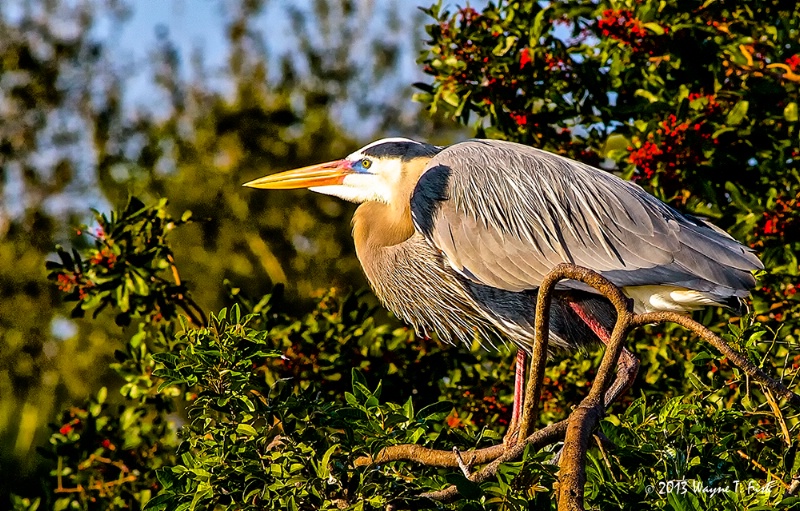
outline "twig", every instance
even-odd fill
[[[132,482],[138,480],[135,475],[132,474],[122,478],[107,482],[97,482],[85,488],[81,485],[73,488],[67,488],[59,487],[54,490],[54,493],[83,493],[88,490],[91,491],[102,491],[127,482]]]
[[[795,475],[792,479],[792,483],[786,491],[786,496],[791,496],[796,494],[800,488],[800,475]]]
[[[764,394],[780,426],[786,446],[791,446],[791,436],[782,412],[775,399],[770,389],[765,389]]]
[[[96,461],[117,467],[120,471],[120,477],[113,481],[105,482],[99,481],[85,487],[79,484],[75,487],[69,488],[65,488],[63,485],[62,473],[63,469],[63,457],[59,456],[58,460],[57,475],[57,487],[53,493],[83,493],[87,491],[104,491],[115,486],[129,482],[137,481],[137,476],[132,474],[122,477],[122,474],[129,473],[130,469],[122,462],[113,460],[108,458],[92,454],[83,462],[77,466],[79,471],[88,468]]]
[[[90,467],[95,461],[106,464],[112,465],[118,468],[122,473],[127,473],[131,471],[123,462],[119,461],[112,460],[109,458],[104,457],[93,454],[90,454],[88,458],[84,461],[78,465],[78,470],[83,470]]]
[[[177,303],[187,316],[190,322],[198,326],[205,326],[205,322],[204,319],[198,318],[191,309],[185,300],[182,294],[177,297]]]
[[[635,315],[631,319],[631,326],[640,326],[652,323],[661,323],[670,322],[678,324],[695,333],[702,339],[715,347],[725,356],[745,373],[750,378],[771,390],[782,398],[786,399],[796,407],[800,407],[800,396],[792,392],[780,382],[771,378],[723,340],[701,324],[686,316],[670,312],[655,312]]]
[[[471,479],[471,470],[469,466],[465,463],[457,446],[453,446],[453,453],[455,457],[459,467],[464,475],[467,479]]]
[[[533,433],[522,442],[518,442],[505,451],[493,461],[474,474],[470,477],[471,482],[479,483],[495,476],[501,464],[519,458],[528,444],[538,449],[542,447],[559,441],[563,438],[567,428],[567,420],[563,420],[557,423],[552,424]],[[419,496],[446,503],[455,501],[459,495],[458,490],[454,485],[442,490],[420,494]]]
[[[613,468],[608,457],[606,450],[604,446],[604,442],[599,433],[594,435],[595,442],[601,454],[601,456],[609,472],[614,480],[617,481],[617,479],[613,472]],[[606,438],[605,441],[609,441]]]
[[[179,292],[176,297],[178,304],[193,324],[200,326],[207,326],[205,313],[193,299],[187,293]],[[167,254],[167,259],[169,263],[175,285],[179,288],[183,289],[181,278],[176,264],[172,254]]]
[[[170,265],[173,276],[174,281],[177,286],[181,286],[181,280],[174,258],[172,254],[167,254],[167,259]]]
[[[778,477],[771,472],[758,462],[745,453],[741,450],[735,451],[743,458],[747,460],[757,468],[767,474],[769,478],[773,479],[783,486],[786,491],[790,491],[791,487]]]
[[[199,325],[204,327],[207,326],[206,314],[202,309],[188,294],[185,298],[186,302],[198,313],[199,319]]]

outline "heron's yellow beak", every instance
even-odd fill
[[[337,160],[278,173],[266,176],[246,183],[242,186],[265,189],[291,189],[306,188],[342,184],[345,177],[353,172],[349,160]]]

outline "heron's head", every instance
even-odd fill
[[[359,203],[374,201],[390,204],[398,197],[398,193],[410,193],[426,163],[442,149],[439,147],[403,138],[387,138],[372,143],[351,154],[344,159],[323,163],[270,175],[248,182],[244,186],[266,189],[288,189],[307,188],[316,192],[334,196],[353,202]]]

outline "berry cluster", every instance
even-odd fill
[[[798,213],[798,206],[800,203],[800,192],[793,199],[787,199],[780,197],[776,198],[775,203],[775,207],[770,211],[764,212],[758,229],[758,233],[764,236],[769,236],[783,239],[788,236],[795,236],[800,235],[800,223]]]
[[[488,67],[492,55],[491,50],[481,43],[481,39],[487,37],[490,29],[490,25],[488,19],[472,8],[467,7],[459,10],[456,23],[442,21],[438,26],[442,39],[448,43],[443,46],[459,64],[453,69],[435,69],[430,65],[425,65],[423,69],[426,73],[434,75],[441,81],[444,87],[454,89],[461,85],[473,86],[482,85],[488,90],[497,83],[498,79],[487,77]],[[463,31],[469,31],[472,35],[465,35]],[[492,33],[492,37],[497,37],[500,33]],[[531,55],[527,55],[529,63]]]
[[[788,65],[793,72],[800,71],[800,54],[796,54],[784,60],[787,66]]]
[[[518,125],[523,126],[527,125],[528,121],[528,119],[527,114],[517,113],[511,113],[510,116]]]
[[[109,269],[113,268],[117,260],[116,254],[112,251],[110,247],[104,247],[90,258],[89,262],[94,265],[100,265],[105,267]]]
[[[464,391],[463,396],[470,400],[465,406],[465,410],[472,415],[472,419],[474,423],[479,424],[485,423],[496,415],[498,424],[504,425],[508,425],[511,411],[509,406],[500,403],[496,396],[500,390],[494,385],[483,397],[475,396],[470,390]],[[448,425],[455,427],[464,423],[455,414],[448,418]]]
[[[640,173],[637,177],[651,179],[656,173],[660,165],[663,168],[667,177],[674,178],[679,169],[698,165],[704,161],[704,156],[698,146],[705,140],[711,139],[711,133],[706,124],[702,122],[691,123],[687,122],[679,122],[675,114],[670,114],[660,125],[656,131],[648,134],[647,139],[637,148],[629,145],[628,150],[630,154],[628,159],[631,164],[635,165]]]
[[[532,50],[529,48],[523,48],[520,53],[519,64],[519,69],[522,70],[530,63],[532,62]]]
[[[618,41],[622,44],[630,47],[632,51],[645,51],[652,55],[657,44],[656,44],[651,35],[645,27],[641,20],[635,17],[632,11],[624,9],[605,9],[597,23],[597,29],[601,35]],[[668,27],[662,27],[664,34],[669,32]]]
[[[548,70],[558,70],[563,71],[567,69],[567,66],[564,60],[553,55],[549,53],[545,53],[545,64]]]
[[[704,114],[709,115],[718,114],[722,112],[722,105],[717,100],[716,94],[705,94],[694,92],[688,95],[688,100],[691,108],[695,110],[701,110]]]
[[[75,418],[70,421],[62,425],[59,429],[59,433],[66,436],[73,431],[75,427],[80,425],[80,420],[77,418]]]
[[[94,282],[85,279],[84,275],[80,271],[76,271],[68,273],[62,273],[57,276],[57,286],[62,292],[69,293],[73,292],[77,287],[78,293],[78,298],[81,300],[85,299],[88,295],[88,289],[94,286]]]

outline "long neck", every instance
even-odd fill
[[[353,218],[353,233],[356,249],[360,259],[364,264],[365,251],[375,250],[399,244],[411,237],[415,232],[410,209],[410,200],[414,189],[430,158],[416,158],[403,166],[402,174],[395,184],[392,198],[388,204],[374,201],[366,202],[358,207]]]
[[[353,234],[357,257],[372,288],[380,300],[385,303],[385,296],[387,292],[385,278],[387,270],[391,273],[391,268],[395,266],[396,249],[392,251],[391,247],[402,248],[402,243],[407,240],[414,234],[414,230],[409,208],[400,211],[394,210],[388,205],[376,202],[367,202],[358,207],[353,218]]]
[[[367,202],[358,207],[353,218],[353,235],[357,252],[363,264],[363,257],[366,253],[390,246],[396,245],[406,240],[414,234],[414,228],[410,212],[410,206],[406,201],[402,205],[394,206],[376,202]]]

